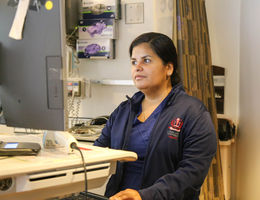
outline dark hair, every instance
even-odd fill
[[[131,58],[132,52],[134,47],[142,43],[148,43],[152,49],[162,60],[164,65],[169,64],[167,63],[172,63],[174,67],[174,71],[172,75],[171,76],[171,84],[174,85],[180,82],[181,80],[177,72],[178,65],[176,48],[175,47],[172,40],[167,36],[163,34],[154,32],[148,32],[150,33],[146,33],[142,34],[135,39],[134,39],[129,48],[129,53]]]

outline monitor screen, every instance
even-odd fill
[[[66,108],[64,80],[65,76],[65,55],[64,51],[65,43],[65,7],[62,0],[52,1],[52,7],[46,7],[43,1],[38,1],[38,5],[30,5],[28,10],[23,29],[22,40],[16,40],[9,37],[9,33],[17,10],[17,5],[10,4],[10,0],[1,0],[0,3],[0,96],[4,120],[7,126],[37,129],[54,130],[65,130],[67,126]]]

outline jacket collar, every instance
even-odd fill
[[[129,103],[130,103],[131,107],[133,111],[138,112],[138,111],[140,104],[142,101],[144,97],[144,94],[140,91],[136,92],[130,99],[130,97],[126,95],[127,98]],[[174,85],[171,91],[168,96],[169,96],[169,99],[166,105],[170,105],[173,101],[176,96],[179,92],[184,91],[184,89],[182,83],[177,83],[179,84]]]
[[[182,83],[177,83],[179,84],[174,85],[171,91],[168,96],[169,96],[168,103],[167,101],[166,105],[169,105],[173,103],[175,98],[177,95],[178,94],[181,92],[184,92],[184,89]]]
[[[131,110],[132,110],[136,112],[137,113],[139,109],[139,107],[144,97],[144,94],[140,91],[136,92],[131,98],[128,96],[126,96],[128,100],[129,104],[130,102]]]

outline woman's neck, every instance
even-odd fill
[[[168,87],[162,90],[150,91],[145,91],[143,92],[145,96],[145,97],[143,101],[143,105],[145,104],[154,105],[158,104],[159,105],[163,100],[170,92],[172,88],[172,86]]]
[[[148,118],[159,105],[166,97],[170,92],[172,88],[173,87],[168,87],[168,88],[162,91],[158,90],[160,92],[154,93],[155,92],[151,93],[145,92],[144,91],[145,97],[142,102],[142,111],[140,115],[138,117],[139,120],[143,122]]]

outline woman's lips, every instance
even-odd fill
[[[135,78],[135,80],[140,80],[146,77],[142,75],[136,75]]]

